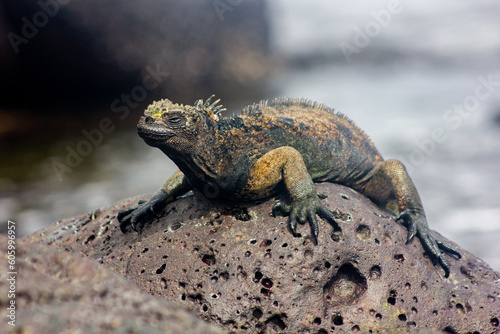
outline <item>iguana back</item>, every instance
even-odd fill
[[[357,189],[361,186],[360,182],[378,164],[383,161],[382,157],[366,134],[344,115],[327,106],[303,99],[280,98],[270,101],[265,100],[244,108],[241,115],[221,120],[221,130],[224,134],[225,142],[224,146],[234,146],[234,149],[251,160],[257,159],[269,151],[282,146],[291,146],[300,152],[310,175],[314,181],[329,181],[341,183]]]

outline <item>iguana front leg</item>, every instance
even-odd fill
[[[316,217],[316,213],[321,217],[326,219],[335,229],[340,230],[333,214],[320,202],[310,175],[308,172],[301,155],[297,150],[291,147],[285,146],[273,150],[260,157],[250,171],[248,181],[246,187],[241,191],[241,195],[250,198],[262,198],[271,195],[278,184],[283,181],[289,194],[290,204],[286,204],[279,201],[273,206],[272,212],[274,216],[279,211],[289,215],[289,225],[293,234],[296,236],[297,222],[304,223],[308,221],[311,228],[313,242],[317,245],[317,239],[319,231]]]
[[[160,189],[153,194],[149,200],[145,201],[141,201],[136,205],[127,208],[122,210],[118,213],[117,218],[120,223],[120,229],[124,234],[126,231],[126,227],[130,225],[135,231],[137,225],[146,223],[157,217],[166,205],[167,204],[173,201],[179,196],[187,192],[192,189],[192,187],[187,180],[183,173],[178,169],[166,182]]]
[[[396,221],[402,221],[408,229],[407,244],[416,236],[419,238],[425,250],[440,263],[445,272],[445,277],[448,277],[450,272],[450,266],[444,257],[442,251],[456,256],[461,257],[460,253],[454,248],[445,244],[434,237],[431,233],[420,198],[416,189],[403,164],[397,160],[386,160],[376,167],[364,190],[364,194],[382,207],[386,207],[395,201],[399,215]]]

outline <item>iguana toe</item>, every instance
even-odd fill
[[[321,203],[317,196],[311,196],[295,201],[290,204],[285,204],[279,201],[273,206],[272,211],[273,217],[279,212],[289,216],[289,227],[293,235],[297,237],[297,224],[299,223],[303,224],[308,222],[311,230],[311,237],[314,244],[317,245],[318,243],[319,228],[316,215],[318,215],[325,220],[337,230],[341,230],[338,225],[332,212],[323,205]]]
[[[396,221],[402,221],[404,225],[408,228],[408,234],[407,243],[410,242],[415,235],[420,239],[421,243],[426,251],[434,260],[438,262],[445,272],[445,278],[449,277],[450,271],[450,266],[444,256],[444,252],[455,256],[461,259],[461,254],[454,248],[445,244],[441,241],[437,240],[432,234],[432,232],[428,226],[425,216],[421,214],[409,212],[408,210],[402,212]]]

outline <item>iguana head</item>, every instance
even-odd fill
[[[147,107],[137,126],[138,133],[148,145],[157,147],[167,152],[171,152],[186,153],[200,140],[199,136],[212,132],[215,124],[219,119],[219,113],[225,109],[221,105],[217,105],[220,100],[212,101],[213,95],[204,102],[201,100],[196,101],[193,106],[189,105],[176,104],[166,99],[154,102]]]

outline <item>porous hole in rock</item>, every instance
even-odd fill
[[[352,332],[356,333],[360,331],[360,327],[358,325],[354,325],[351,329]]]
[[[156,274],[162,274],[164,271],[166,267],[166,266],[165,262],[163,265],[156,270]]]
[[[204,254],[201,259],[203,263],[207,264],[208,265],[214,265],[216,261],[215,256],[212,254]]]
[[[249,213],[247,208],[236,208],[231,211],[231,212],[234,217],[238,220],[243,221],[247,221],[251,220],[252,217],[251,216]]]
[[[395,290],[391,290],[389,293],[389,298],[388,296],[387,302],[392,305],[395,305],[396,301],[397,293]]]
[[[328,334],[328,331],[322,328],[318,330],[317,334]]]
[[[362,296],[367,291],[367,284],[366,279],[359,271],[359,270],[350,263],[346,263],[341,266],[336,273],[326,284],[323,289],[323,297],[328,306],[344,305],[348,305],[352,304]]]
[[[342,239],[342,232],[340,231],[333,231],[330,235],[331,239],[336,242],[340,242]]]
[[[96,236],[93,234],[89,236],[84,243],[85,244],[87,244],[92,241],[95,240]]]
[[[443,332],[451,334],[458,334],[458,332],[454,330],[451,326],[448,326],[444,328],[443,331]]]
[[[403,254],[396,254],[395,253],[394,258],[396,261],[401,263],[404,262],[405,259]]]
[[[369,240],[371,233],[369,226],[362,224],[356,228],[356,235],[358,238],[359,239],[363,241]]]
[[[268,239],[267,239],[263,241],[262,241],[260,245],[261,248],[265,249],[272,244],[272,241]]]
[[[407,319],[406,315],[404,314],[399,314],[398,317],[399,320],[405,322]]]
[[[273,285],[273,281],[272,280],[268,278],[263,278],[265,279],[262,279],[261,283],[265,288],[270,289],[271,289]]]
[[[309,258],[309,259],[313,257],[313,253],[314,254],[312,250],[308,249],[307,248],[304,252],[304,256],[305,258]]]
[[[254,274],[253,282],[254,281],[256,283],[257,283],[262,279],[263,275],[260,271],[257,270]]]
[[[182,228],[182,222],[180,221],[176,221],[171,223],[170,228],[173,232],[174,231],[180,228],[181,226]]]
[[[495,317],[491,319],[490,322],[492,326],[497,327],[500,325],[499,319]]]
[[[266,320],[266,324],[271,324],[277,327],[281,330],[285,330],[287,326],[286,325],[283,319],[287,319],[287,317],[285,313],[281,313],[283,314],[276,314],[272,316]]]
[[[320,325],[321,323],[321,318],[317,317],[313,320],[313,324]]]
[[[381,271],[381,267],[377,265],[374,265],[370,270],[370,278],[373,279],[378,279],[380,278],[382,274]]]
[[[375,317],[377,320],[381,320],[382,319],[382,315],[379,313],[378,312],[375,316]]]
[[[324,264],[326,269],[329,269],[331,267],[331,263],[327,261],[326,260],[325,264]]]
[[[255,319],[260,319],[262,317],[263,313],[263,311],[259,308],[255,308],[252,312],[253,317],[257,318]]]
[[[374,241],[376,245],[380,245],[380,243],[379,239],[375,238]]]
[[[334,324],[338,326],[343,325],[343,317],[339,314],[334,314],[332,317],[332,321]]]
[[[203,301],[203,297],[201,293],[196,293],[198,294],[191,294],[187,296],[190,301],[195,302],[201,302]]]
[[[261,294],[265,295],[267,297],[271,296],[271,291],[265,288],[261,288]]]

